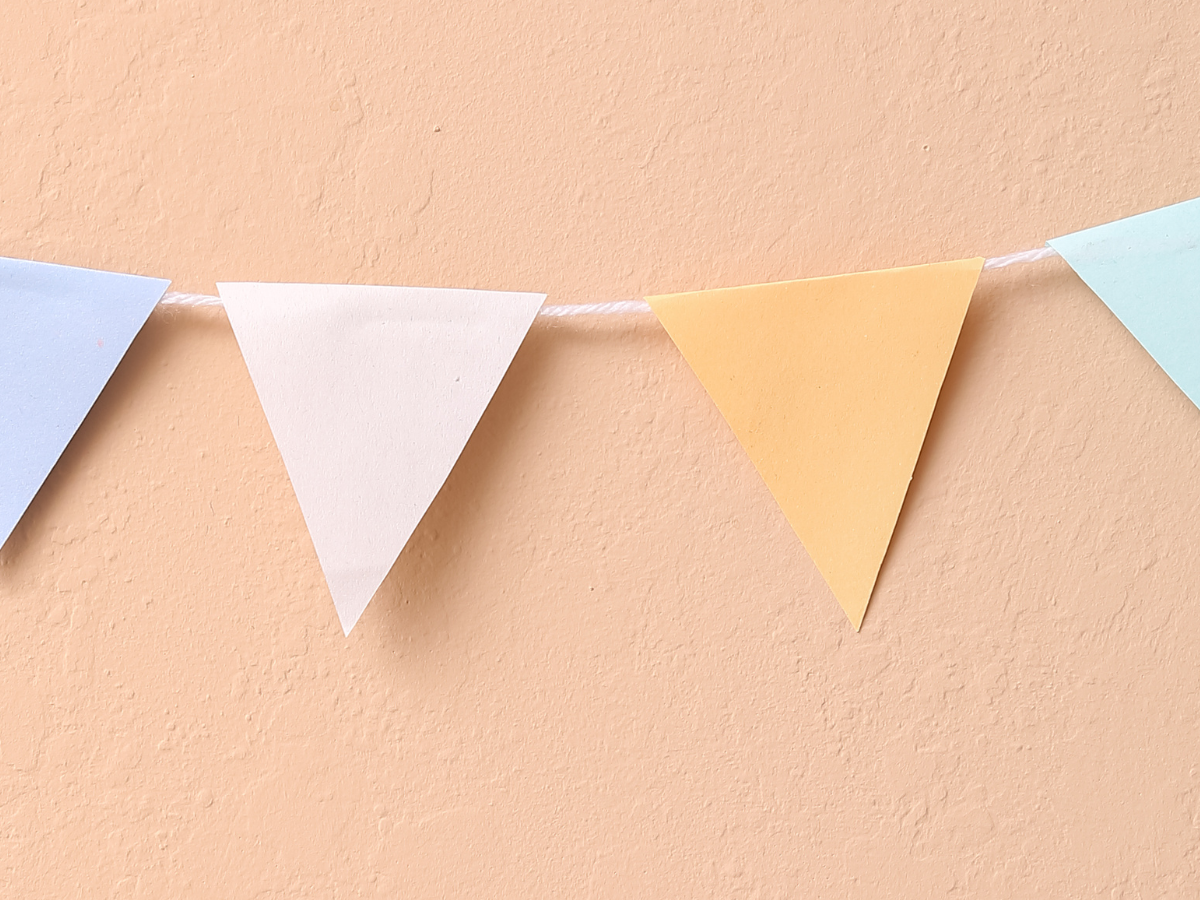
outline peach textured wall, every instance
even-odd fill
[[[155,314],[0,557],[0,894],[6,897],[1177,897],[1200,884],[1200,414],[1061,262],[983,276],[864,629],[855,635],[718,414],[655,323],[537,324],[455,471],[356,631],[343,638],[284,470],[223,314]],[[176,0],[5,0],[0,44],[0,254],[174,277],[176,290],[211,291],[217,278],[418,284],[549,291],[553,303],[615,298],[1007,252],[1076,229],[1200,194],[1200,7],[1182,0],[895,2],[417,2]]]

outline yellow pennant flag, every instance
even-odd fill
[[[857,631],[861,624],[908,487],[983,259],[979,258],[914,267],[645,298],[733,430]]]

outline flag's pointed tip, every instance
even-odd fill
[[[869,600],[859,603],[852,603],[844,601],[839,598],[839,604],[856,633],[860,631]]]
[[[361,616],[361,612],[357,615],[343,615],[341,609],[335,606],[344,637],[348,638],[350,633],[353,629]]]
[[[370,598],[365,602],[355,602],[351,604],[344,598],[339,598],[335,596],[334,601],[335,608],[344,636],[347,638],[361,617]]]
[[[818,564],[818,569],[826,581],[835,599],[849,622],[856,632],[860,631],[874,588],[874,577],[864,593],[862,584],[848,584],[837,578],[832,578],[825,573]],[[814,557],[814,563],[820,562]]]
[[[20,519],[18,518],[10,522],[6,521],[0,522],[0,550],[2,550],[11,536],[15,531]]]
[[[379,590],[391,567],[390,563],[376,567],[375,573],[368,575],[361,573],[353,574],[347,573],[325,572],[326,582],[344,635],[348,637]]]

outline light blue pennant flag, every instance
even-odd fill
[[[0,546],[6,541],[162,295],[170,281],[20,260],[0,258],[0,503]]]
[[[1200,199],[1195,199],[1061,237],[1048,242],[1105,303],[1196,406],[1200,406]]]

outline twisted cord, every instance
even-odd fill
[[[602,302],[543,306],[539,311],[538,316],[550,318],[561,318],[579,316],[597,316],[643,314],[652,312],[649,304],[642,300],[619,300]],[[985,259],[983,269],[995,269],[1041,261],[1057,255],[1053,249],[1048,246]],[[160,301],[161,305],[181,307],[217,307],[222,305],[219,297],[192,293],[168,292]]]

